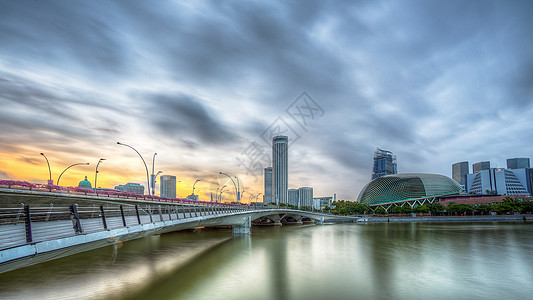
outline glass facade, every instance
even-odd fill
[[[420,198],[453,194],[460,193],[462,189],[459,183],[446,176],[434,174],[399,174],[381,177],[373,180],[365,186],[358,196],[358,202],[369,204],[384,203]]]

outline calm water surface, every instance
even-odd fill
[[[515,223],[460,223],[434,224],[416,223],[384,224],[343,224],[315,226],[254,227],[252,236],[233,237],[230,230],[173,233],[137,240],[76,255],[0,275],[0,298],[13,299],[208,299],[478,299],[533,299],[533,224]]]

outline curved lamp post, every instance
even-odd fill
[[[96,193],[97,184],[97,180],[98,168],[99,164],[103,161],[107,159],[101,158],[100,158],[96,166],[95,172],[95,176],[94,191]]]
[[[152,187],[151,193],[153,197],[155,194],[155,182],[157,175],[154,175],[155,169],[155,158],[157,154],[158,153],[154,153],[152,163],[153,161],[152,168],[151,179],[152,179],[151,183]],[[159,172],[161,172],[160,170],[158,173],[159,175]]]
[[[123,143],[117,142],[118,145],[122,145],[130,148],[134,150],[139,156],[143,162],[146,170],[147,182],[147,188],[149,194],[150,192],[150,182],[148,169],[145,161],[141,154],[134,148],[131,146]]]
[[[222,193],[227,192],[227,190],[223,190],[225,191],[221,191],[219,195],[220,203],[222,203]]]
[[[221,196],[224,191],[224,188],[228,187],[226,186],[228,185],[224,185],[220,190],[220,193],[218,193],[218,198],[220,201],[221,204],[222,202]]]
[[[255,197],[256,203],[258,202],[258,198],[260,194],[261,196],[262,192],[258,193]],[[255,206],[257,206],[256,204]]]
[[[49,162],[47,158],[44,153],[41,152],[40,155],[42,155],[45,159],[47,163],[49,171],[49,179],[48,184],[52,184],[51,170]]]
[[[192,190],[192,194],[194,197],[194,192],[196,183],[202,180],[198,179],[194,182]]]
[[[73,164],[69,166],[59,175],[56,185],[60,186],[59,185],[60,179],[63,174],[70,168],[77,165],[89,165],[89,163],[75,163],[77,164]]]
[[[154,176],[152,173],[153,178],[152,179],[152,197],[155,196],[155,185],[157,177],[159,174],[163,173],[162,171],[158,171]]]
[[[237,202],[240,202],[240,194],[236,184],[235,183],[235,182],[231,176],[226,173],[220,172],[218,173],[226,176],[229,177],[232,182],[234,186],[237,199]]]
[[[178,192],[178,188],[179,184],[181,181],[177,181],[176,184],[176,198],[179,198]]]

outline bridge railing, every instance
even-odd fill
[[[204,216],[210,216],[250,210],[253,208],[243,206],[213,205],[205,204],[201,205],[153,204],[136,205],[132,204],[104,204],[59,206],[52,203],[48,205],[35,205],[21,203],[17,204],[3,204],[0,208],[0,250],[16,246],[60,238],[121,228],[164,221],[193,218]]]

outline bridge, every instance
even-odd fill
[[[281,225],[281,221],[289,219],[298,223],[307,218],[319,224],[327,222],[355,222],[360,218],[335,215],[275,207],[268,208],[244,205],[215,203],[177,199],[148,199],[138,196],[122,198],[116,195],[104,195],[58,191],[50,189],[24,189],[0,188],[0,273],[113,244],[157,234],[200,227],[232,226],[234,234],[249,234],[253,220],[266,219],[273,224]]]

